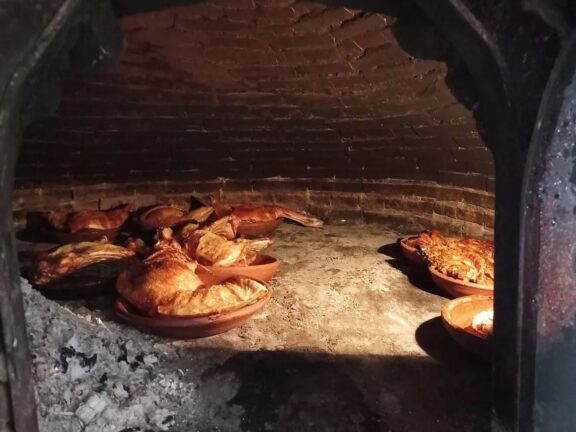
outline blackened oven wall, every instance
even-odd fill
[[[121,22],[126,38],[121,64],[109,70],[85,75],[67,81],[58,113],[40,119],[27,130],[18,166],[14,208],[19,216],[26,211],[58,207],[79,208],[107,207],[125,201],[143,204],[194,195],[220,194],[228,201],[275,202],[310,211],[331,220],[349,218],[397,223],[407,230],[432,227],[480,236],[490,236],[493,223],[493,160],[480,135],[474,115],[477,104],[472,82],[453,50],[416,8],[384,1],[383,14],[291,0],[229,0],[209,2],[126,17]]]

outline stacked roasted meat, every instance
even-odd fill
[[[260,222],[265,222],[283,218],[289,219],[304,226],[311,227],[323,227],[323,221],[319,219],[279,206],[258,206],[251,204],[246,204],[234,207],[220,202],[218,198],[211,198],[211,204],[219,218],[230,215],[236,216],[240,221],[249,223]]]
[[[414,241],[415,245],[421,252],[431,267],[448,276],[467,282],[493,286],[494,282],[494,247],[493,242],[466,238],[448,238],[436,231],[424,231]]]
[[[115,270],[116,286],[120,295],[142,314],[152,316],[201,316],[235,310],[257,301],[267,295],[269,288],[265,283],[244,277],[235,276],[212,285],[206,285],[197,273],[199,266],[206,268],[237,268],[249,266],[257,260],[260,253],[273,242],[268,238],[247,239],[238,237],[238,228],[242,222],[262,221],[287,217],[309,226],[322,226],[320,220],[281,207],[269,206],[240,206],[236,208],[222,204],[217,200],[212,200],[211,204],[190,210],[174,205],[158,205],[144,209],[137,213],[133,230],[130,236],[113,244],[105,237],[97,241],[67,244],[38,255],[30,275],[31,281],[38,286],[54,283],[79,270],[97,263],[112,262],[130,258],[129,264]],[[64,232],[77,233],[86,230],[106,230],[120,228],[127,220],[130,212],[129,207],[123,206],[115,210],[67,213],[61,212],[49,212],[43,215],[52,229]],[[145,240],[146,232],[154,233],[154,245]]]
[[[131,210],[130,206],[124,205],[117,208],[103,211],[97,211],[91,210],[75,212],[55,211],[51,211],[41,214],[50,229],[62,232],[76,233],[87,230],[111,230],[120,228],[125,223],[129,216]]]
[[[119,276],[117,286],[119,293],[142,313],[151,316],[159,315],[180,316],[201,316],[233,310],[256,301],[268,292],[267,286],[257,281],[238,277],[217,285],[205,286],[196,273],[197,262],[187,255],[178,241],[172,237],[162,237],[155,246],[155,252],[144,260],[133,266]]]
[[[64,245],[45,252],[39,253],[36,259],[35,264],[30,276],[32,282],[36,285],[45,285],[57,281],[78,271],[99,263],[108,263],[122,261],[135,255],[135,253],[129,249],[109,243],[106,238],[102,238],[99,242],[83,242]],[[112,267],[108,267],[109,272]]]

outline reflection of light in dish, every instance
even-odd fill
[[[484,338],[491,338],[493,333],[493,309],[489,309],[478,313],[474,316],[471,324],[472,328]]]

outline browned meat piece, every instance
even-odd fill
[[[158,307],[158,314],[168,316],[204,316],[236,310],[253,303],[257,301],[266,295],[268,291],[267,287],[262,283],[246,278],[239,277],[222,282],[219,284],[206,287],[201,287],[193,293],[186,291],[182,291],[178,292],[171,302]]]
[[[203,286],[195,272],[196,262],[186,256],[175,239],[171,238],[162,238],[155,246],[156,252],[143,261],[135,265],[120,275],[117,282],[117,288],[120,294],[141,312],[150,316],[162,315],[179,316],[201,316],[235,309],[254,302],[266,294],[267,288],[262,284],[245,279],[232,280],[222,284],[208,287]]]
[[[186,253],[191,257],[195,257],[196,249],[200,240],[205,234],[210,233],[214,234],[229,240],[234,239],[237,234],[237,229],[240,221],[234,216],[229,216],[217,220],[209,226],[202,229],[196,229],[197,227],[185,225],[177,232],[176,237],[183,246]]]
[[[185,226],[176,234],[176,238],[181,242],[186,253],[191,257],[199,261],[201,264],[219,266],[224,267],[238,265],[250,265],[256,258],[259,252],[269,246],[273,241],[266,238],[254,240],[238,239],[234,239],[236,235],[236,231],[239,221],[235,216],[229,216],[218,220],[211,225],[203,229],[197,230]]]
[[[153,251],[153,249],[145,243],[142,239],[138,238],[129,237],[123,242],[123,246],[132,251],[137,255],[141,257],[146,257],[150,255]]]
[[[49,211],[43,215],[51,227],[56,230],[74,233],[88,229],[103,230],[109,230],[118,228],[124,224],[128,217],[131,211],[130,206],[126,205],[117,208],[103,211],[89,210],[70,213],[58,211]]]
[[[252,240],[242,239],[228,240],[221,236],[208,232],[200,238],[193,257],[198,260],[201,264],[225,267],[243,265],[250,265],[256,258],[259,252],[268,247],[273,242],[268,238]]]
[[[187,211],[176,206],[170,205],[159,205],[151,208],[142,213],[138,219],[140,226],[144,229],[149,230],[167,227],[171,227],[188,222],[196,222],[200,223],[206,221],[213,211],[213,208],[209,207],[201,207],[191,211]]]
[[[117,289],[122,296],[144,314],[153,316],[158,314],[158,308],[170,303],[175,295],[181,291],[193,292],[203,284],[195,272],[197,263],[185,255],[177,241],[173,239],[162,239],[155,246],[156,251],[142,262],[134,265],[119,276],[117,283]]]
[[[229,205],[221,203],[218,198],[211,198],[211,204],[215,210],[217,217],[222,217],[230,215],[234,215],[242,222],[266,222],[275,220],[281,218],[289,219],[308,227],[323,227],[323,221],[319,219],[279,206],[266,206],[244,205],[233,207]]]
[[[32,272],[32,282],[37,285],[44,285],[69,275],[78,270],[100,262],[125,259],[134,256],[134,252],[125,248],[111,244],[104,240],[100,242],[84,242],[65,245],[47,252],[40,253],[35,261]]]
[[[436,232],[422,232],[418,238],[417,246],[422,252],[428,263],[442,273],[454,278],[468,282],[490,285],[494,284],[494,247],[492,242],[466,238],[447,238]]]

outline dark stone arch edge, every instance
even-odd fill
[[[576,185],[573,180],[576,169],[576,139],[574,133],[574,123],[576,116],[576,30],[565,42],[552,72],[543,96],[527,160],[523,189],[519,291],[523,294],[519,301],[521,312],[519,333],[521,354],[521,363],[518,371],[519,391],[519,407],[524,416],[520,418],[519,431],[565,432],[575,430],[576,389],[574,385],[576,378],[573,362],[576,355],[576,297],[573,284],[576,279]],[[564,254],[567,245],[570,250],[568,254]]]
[[[516,313],[519,296],[517,272],[504,270],[517,268],[520,236],[518,225],[520,215],[519,198],[521,189],[523,160],[522,146],[514,103],[508,91],[512,86],[509,80],[508,67],[499,48],[490,38],[489,33],[460,0],[450,0],[443,2],[432,2],[425,0],[415,0],[437,24],[465,61],[473,78],[483,105],[490,108],[485,117],[487,138],[495,159],[496,176],[495,229],[496,253],[496,281],[495,312],[497,316],[506,316],[506,323],[498,322],[493,359],[493,431],[513,431],[519,418],[517,406],[519,381],[516,372],[519,366],[520,352],[510,348],[516,346],[516,324],[519,318]],[[506,295],[501,294],[505,289]]]
[[[496,251],[496,287],[495,308],[497,321],[493,357],[493,416],[492,431],[497,432],[527,432],[535,430],[537,403],[543,416],[542,431],[573,430],[576,424],[567,425],[571,418],[568,406],[574,397],[562,400],[566,404],[563,417],[558,410],[547,410],[542,395],[535,394],[537,343],[536,328],[537,316],[532,303],[540,288],[535,283],[538,279],[538,260],[544,252],[540,244],[538,230],[542,223],[540,209],[535,200],[544,182],[543,165],[547,149],[546,144],[550,142],[560,119],[557,115],[562,102],[562,95],[567,83],[564,70],[556,70],[549,82],[538,119],[534,119],[529,112],[535,109],[543,89],[537,86],[531,90],[537,95],[528,108],[519,106],[522,102],[522,92],[526,91],[514,79],[503,48],[490,39],[493,35],[474,16],[461,0],[438,2],[414,0],[427,12],[454,45],[468,66],[483,104],[489,108],[482,118],[487,128],[486,138],[494,154],[496,171],[496,212],[495,229]],[[536,133],[532,141],[531,155],[527,163],[528,142],[533,126],[547,120],[546,131]],[[576,46],[564,49],[572,55],[564,54],[564,59],[576,57]],[[550,68],[543,60],[540,65],[545,78]],[[552,389],[554,385],[545,384],[545,389]],[[568,66],[556,65],[557,69]]]
[[[51,0],[38,3],[34,0],[14,0],[2,5],[6,15],[0,17],[0,40],[10,41],[12,47],[3,46],[3,72],[0,76],[0,300],[0,323],[1,329],[0,360],[6,368],[6,377],[0,377],[0,425],[3,430],[12,430],[16,432],[36,432],[38,428],[34,386],[31,368],[31,359],[28,345],[13,228],[12,211],[12,201],[14,174],[21,137],[26,121],[43,110],[34,96],[44,88],[57,89],[59,83],[54,81],[62,72],[62,63],[71,59],[66,57],[79,36],[78,30],[83,29],[96,35],[94,41],[100,42],[94,48],[100,51],[98,56],[92,56],[89,60],[105,61],[118,54],[120,33],[116,25],[109,3],[104,0],[90,2],[85,0]],[[83,67],[78,64],[68,65],[74,67]]]

